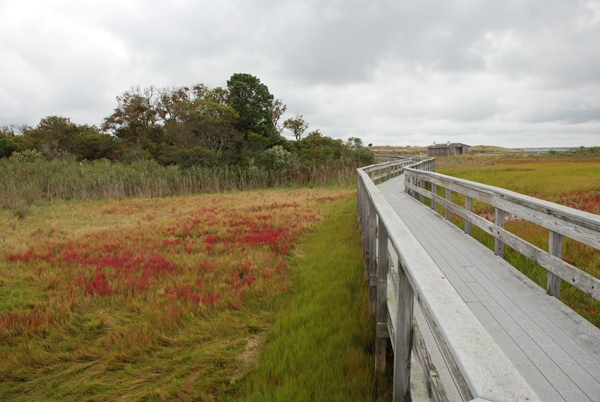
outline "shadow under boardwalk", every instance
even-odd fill
[[[404,192],[404,175],[379,184],[378,188],[451,283],[477,318],[543,401],[600,401],[600,330],[553,297],[547,295],[545,291],[489,249]]]

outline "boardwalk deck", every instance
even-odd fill
[[[600,401],[600,330],[588,322],[542,289],[501,258],[437,214],[404,192],[404,175],[378,185],[379,189],[451,283],[477,318],[543,401]]]

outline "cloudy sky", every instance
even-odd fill
[[[224,86],[231,74],[241,72],[255,75],[288,106],[288,118],[302,113],[311,127],[335,138],[361,137],[365,143],[380,145],[423,145],[446,141],[514,147],[600,146],[600,0],[218,0],[0,0],[0,126],[14,124],[36,125],[46,115],[68,116],[74,122],[100,125],[116,106],[115,97],[135,85],[168,87],[203,83],[211,87]]]

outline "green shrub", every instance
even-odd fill
[[[292,155],[289,151],[284,150],[282,146],[278,145],[262,152],[259,159],[260,164],[268,169],[273,170],[277,170],[282,169],[290,165],[292,159]]]

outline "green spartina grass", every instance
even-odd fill
[[[265,349],[257,365],[248,377],[244,378],[240,387],[241,398],[231,400],[262,401],[366,401],[391,399],[391,383],[384,377],[376,381],[374,377],[374,321],[368,315],[368,288],[363,281],[364,262],[361,252],[361,243],[356,214],[356,200],[349,200],[338,203],[325,223],[316,232],[309,234],[298,247],[298,253],[293,262],[293,273],[295,290],[275,317],[275,324],[268,334]]]

